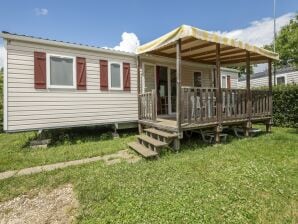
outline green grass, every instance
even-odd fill
[[[36,133],[32,132],[11,134],[0,133],[0,172],[8,170],[18,169],[40,165],[48,164],[65,161],[73,160],[90,157],[113,153],[122,149],[127,148],[126,143],[134,140],[134,132],[128,133],[120,133],[120,139],[112,139],[111,132],[105,133],[106,130],[90,128],[81,128],[79,129],[62,130],[58,131],[56,130],[46,134],[51,136],[53,142],[51,146],[45,149],[40,148],[34,149],[30,148],[29,145],[30,140],[35,138]]]
[[[111,166],[107,166],[100,162],[34,175],[8,179],[0,182],[0,201],[7,200],[33,189],[51,189],[65,183],[72,183],[80,204],[77,218],[79,223],[271,223],[298,223],[298,199],[297,195],[298,183],[298,134],[294,129],[274,128],[272,134],[265,134],[255,138],[238,140],[232,139],[229,143],[215,146],[207,146],[199,144],[194,139],[183,143],[183,150],[179,153],[170,153],[166,154],[156,161],[147,161],[143,160],[135,164],[122,163]]]

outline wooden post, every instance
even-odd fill
[[[182,70],[181,63],[181,39],[178,39],[176,43],[176,73],[177,79],[176,104],[176,115],[177,125],[178,135],[178,139],[182,139],[181,120],[181,74]],[[180,145],[179,142],[177,145],[181,146]]]
[[[273,113],[272,106],[272,61],[270,58],[268,61],[268,78],[269,94],[269,112],[271,117],[269,121],[266,124],[266,130],[267,132],[271,132],[272,120]]]
[[[141,88],[141,77],[140,79],[141,67],[140,56],[137,56],[137,89],[138,105],[138,120],[142,119],[141,118],[141,102],[140,98]],[[138,127],[139,133],[142,133],[143,131],[142,125],[139,123],[138,122]]]
[[[216,46],[216,96],[217,114],[217,122],[218,124],[215,130],[216,134],[215,139],[216,143],[219,143],[220,141],[220,136],[222,121],[222,98],[221,83],[221,79],[220,60],[220,44],[217,43]]]
[[[252,108],[252,104],[250,84],[250,52],[248,51],[246,51],[246,101],[246,110],[247,116],[248,122],[247,120],[244,130],[245,128],[245,136],[247,137],[249,136],[249,132],[251,128],[251,120]]]

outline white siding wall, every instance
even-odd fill
[[[111,54],[57,47],[11,40],[7,45],[8,55],[8,108],[7,131],[13,131],[33,129],[42,129],[71,126],[90,125],[118,122],[137,121],[137,80],[136,57],[123,56],[111,53]],[[49,53],[66,55],[86,58],[87,82],[87,90],[80,90],[50,89],[38,90],[34,88],[34,51],[39,51]],[[128,62],[131,66],[131,92],[119,91],[100,91],[99,59],[110,60],[117,60],[121,62]]]
[[[238,72],[228,69],[222,68],[221,71],[221,75],[223,75],[230,76],[231,82],[231,88],[233,89],[238,88]]]
[[[277,74],[276,76],[277,78],[285,75],[287,84],[298,83],[298,71],[294,71],[294,72],[285,73],[281,74]],[[251,82],[251,88],[255,88],[264,86],[268,86],[268,76],[263,76],[265,77],[254,78],[256,79],[251,79],[250,84]],[[246,88],[246,80],[241,80],[243,81],[238,81],[238,88]],[[274,83],[272,79],[272,84],[274,84]],[[273,79],[273,77],[271,78]]]
[[[146,92],[150,91],[155,88],[155,70],[157,65],[162,66],[169,67],[167,68],[175,69],[176,65],[174,61],[169,63],[167,59],[163,60],[162,58],[157,58],[158,62],[151,60],[143,60],[142,59],[144,72],[142,73],[144,90]],[[182,68],[182,73],[181,80],[182,86],[192,86],[194,85],[193,80],[193,76],[194,72],[199,71],[203,72],[202,73],[202,86],[205,87],[211,87],[212,85],[211,67],[205,67],[198,65],[192,64],[194,65],[183,65]]]
[[[144,59],[142,60],[144,72],[142,72],[142,89],[146,92],[150,91],[155,88],[155,71],[157,65],[175,69],[176,64],[174,59],[172,63],[167,59],[160,58],[153,59]],[[212,66],[196,64],[197,63],[188,63],[186,65],[182,63],[182,74],[181,78],[182,86],[194,86],[193,80],[193,76],[194,72],[201,71],[203,75],[202,78],[202,87],[212,87],[212,78],[213,80],[212,73],[213,68]],[[226,68],[221,68],[221,75],[231,76],[231,88],[238,88],[238,71]]]

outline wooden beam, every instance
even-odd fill
[[[139,95],[141,91],[141,86],[140,82],[141,84],[140,73],[141,67],[140,56],[137,56],[137,89],[138,105],[138,120],[142,119],[141,118],[141,106],[140,95]],[[142,126],[139,122],[138,124],[138,127],[139,133],[142,133]]]
[[[181,121],[182,117],[181,119],[181,74],[182,70],[181,61],[181,39],[178,39],[176,43],[176,78],[177,82],[176,99],[176,118],[177,122],[178,138],[182,138]]]
[[[250,84],[250,52],[248,51],[246,51],[246,82],[247,100],[247,105],[246,105],[248,117],[248,122],[251,122],[252,104],[252,98]],[[250,125],[247,125],[246,129],[248,129]],[[247,135],[249,135],[249,133],[247,130]]]
[[[270,58],[268,61],[268,79],[269,93],[269,97],[270,113],[272,117],[272,61]]]
[[[245,54],[241,54],[237,55],[224,57],[225,58],[220,57],[222,63],[224,63],[226,61],[241,59],[245,59],[246,62],[246,55],[247,57],[246,52]],[[259,56],[259,54],[255,53],[251,53],[250,56],[251,58]],[[208,61],[212,61],[210,60],[205,60]]]
[[[223,59],[225,55],[226,56],[232,55],[234,54],[238,54],[242,53],[245,54],[245,52],[242,48],[241,50],[230,51],[225,53],[221,53],[220,58]],[[216,59],[216,55],[214,52],[214,54],[203,57],[201,59],[205,60],[206,59],[210,59],[210,58],[215,60]]]
[[[213,46],[216,44],[212,42],[213,43],[208,42],[197,46],[196,46],[182,50],[181,53],[185,53],[190,52],[201,49],[208,47]]]
[[[220,57],[220,53],[221,49],[220,48],[220,44],[216,44],[216,102],[217,118],[218,126],[216,129],[216,141],[217,143],[220,142],[220,134],[219,136],[220,127],[222,123],[222,101],[221,86],[221,82]]]
[[[225,65],[230,64],[236,64],[244,62],[246,62],[246,58],[242,58],[240,59],[234,60],[230,60],[222,61],[221,63]],[[251,57],[250,60],[251,62],[255,61],[259,61],[266,60],[266,57],[262,56],[257,56],[259,57]]]
[[[188,55],[188,57],[196,59],[201,57],[199,56],[206,56],[204,55],[215,54],[213,53],[217,50],[208,50],[210,51],[200,52],[202,53],[197,53],[192,55]],[[228,46],[224,47],[219,50],[223,52],[224,51],[230,50],[235,48],[234,47]]]
[[[169,45],[159,48],[161,49],[157,49],[157,51],[164,51],[168,50],[172,48],[175,49],[175,43]],[[187,44],[198,40],[192,37],[191,38],[186,40],[182,41],[182,44]]]

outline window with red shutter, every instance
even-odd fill
[[[46,89],[46,53],[42,52],[34,52],[34,79],[35,89]]]
[[[76,58],[77,68],[77,89],[80,90],[86,90],[86,59],[84,58],[78,57]]]
[[[130,91],[131,89],[130,71],[130,64],[128,63],[123,63],[123,90],[126,91]]]
[[[108,61],[106,60],[100,60],[100,88],[102,90],[108,90]]]

